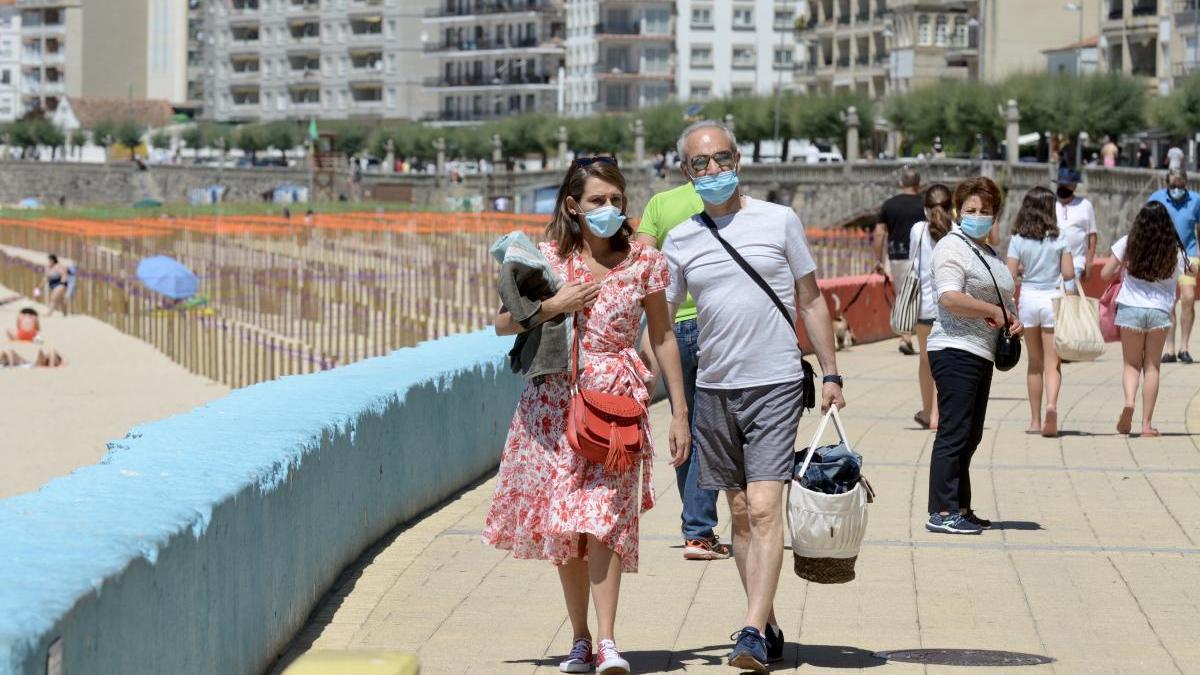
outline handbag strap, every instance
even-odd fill
[[[976,255],[987,271],[993,282],[997,295],[998,303],[1002,310],[1002,314],[1004,318],[1004,325],[1001,330],[1007,331],[1009,320],[1006,307],[995,277],[990,268],[990,266],[977,247],[970,242],[967,237],[958,232],[953,232],[954,235],[963,240],[970,250]]]
[[[824,433],[829,421],[832,419],[840,441],[846,445],[847,449],[853,451],[850,440],[842,424],[836,404],[831,404],[829,409],[823,417],[807,449],[804,460],[800,468],[794,475],[793,480],[803,477],[814,455],[817,444]]]
[[[572,394],[577,393],[578,366],[580,343],[580,315],[582,310],[573,313],[572,318],[572,340],[571,363],[568,383]],[[574,255],[566,260],[567,270],[567,283],[575,281],[575,257]]]
[[[792,330],[798,334],[798,330],[793,319],[778,296],[770,286],[748,262],[718,233],[717,226],[710,215],[702,210],[699,215],[706,227],[723,247],[730,256],[755,283],[766,293]]]

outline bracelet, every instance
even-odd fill
[[[843,379],[840,375],[833,374],[829,375],[824,375],[822,379],[822,384],[831,383],[835,384],[840,387],[844,387]]]

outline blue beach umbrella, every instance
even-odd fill
[[[137,267],[137,277],[147,288],[173,299],[182,299],[191,297],[196,293],[198,286],[198,279],[192,271],[174,259],[164,256],[154,256],[142,260]]]

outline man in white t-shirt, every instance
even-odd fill
[[[1166,155],[1166,161],[1168,170],[1173,171],[1179,171],[1184,169],[1185,154],[1182,149],[1177,146],[1172,146],[1168,151]]]
[[[728,661],[733,667],[765,673],[767,661],[782,658],[784,640],[772,611],[783,557],[783,489],[793,475],[797,427],[802,410],[803,368],[794,325],[797,317],[802,320],[823,372],[822,408],[845,405],[837,369],[830,313],[816,281],[815,266],[800,219],[791,208],[742,196],[737,189],[740,158],[733,132],[717,122],[703,121],[690,125],[679,139],[681,169],[704,203],[704,212],[672,228],[662,248],[672,272],[667,297],[672,312],[690,293],[697,307],[699,356],[694,408],[693,445],[698,458],[698,482],[702,488],[725,490],[730,506],[735,560],[748,598],[746,617]],[[721,243],[722,239],[739,254],[771,290],[771,295],[742,268]]]
[[[1060,170],[1055,181],[1058,200],[1056,204],[1057,223],[1060,231],[1065,239],[1072,256],[1076,280],[1084,281],[1095,257],[1098,235],[1098,231],[1094,208],[1089,199],[1075,196],[1075,192],[1081,177],[1078,171],[1064,166]]]

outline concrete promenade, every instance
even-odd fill
[[[1057,662],[1016,671],[1067,673],[1200,673],[1200,381],[1200,366],[1166,365],[1155,420],[1163,438],[1120,437],[1113,429],[1121,406],[1119,345],[1110,345],[1101,361],[1065,366],[1058,440],[1026,435],[1025,363],[998,377],[993,386],[985,439],[974,459],[975,509],[997,525],[977,538],[925,533],[928,461],[934,434],[917,429],[910,417],[919,406],[915,357],[901,357],[890,341],[839,353],[849,405],[844,418],[878,495],[854,582],[839,587],[807,584],[793,575],[788,552],[776,605],[789,645],[777,672],[858,669],[951,673],[960,668],[882,662],[871,655],[878,650],[960,648],[1008,650],[1052,656]],[[516,560],[478,541],[494,483],[487,480],[376,545],[345,573],[282,659],[277,670],[308,649],[388,649],[418,653],[424,673],[554,673],[571,639],[555,571],[549,563]],[[745,608],[733,561],[693,562],[682,560],[674,473],[659,454],[654,483],[660,504],[642,520],[641,573],[624,577],[617,641],[636,672],[690,671],[733,672],[721,663]],[[662,403],[653,410],[659,447],[665,445],[667,409]],[[816,419],[805,417],[799,437],[806,444]],[[721,533],[729,540],[723,499]]]

